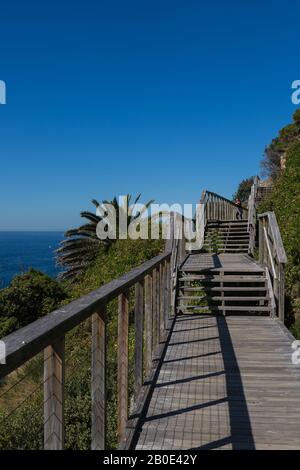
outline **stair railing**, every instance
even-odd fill
[[[232,220],[236,219],[236,215],[239,208],[234,202],[216,193],[206,190],[202,192],[202,193],[198,209],[196,213],[196,224],[197,230],[199,234],[199,248],[202,249],[204,242],[205,230],[207,222],[215,220]],[[248,217],[248,209],[242,206],[242,219],[247,221]]]
[[[259,225],[259,259],[260,263],[267,267],[270,277],[270,283],[272,290],[271,295],[274,295],[276,306],[276,313],[280,320],[284,323],[285,318],[284,311],[285,287],[285,266],[287,259],[280,232],[276,217],[274,212],[268,212],[258,215]]]
[[[253,183],[248,201],[248,221],[247,230],[249,234],[249,253],[253,255],[254,255],[256,235],[256,222],[257,218],[256,211],[256,203],[257,193],[259,178],[256,176]]]
[[[174,315],[176,314],[176,300],[178,280],[178,268],[182,262],[187,253],[186,248],[186,242],[185,237],[184,224],[188,223],[189,224],[194,221],[184,218],[181,214],[177,213],[172,213],[170,221],[171,233],[170,238],[173,244],[172,246],[171,269],[171,314]]]

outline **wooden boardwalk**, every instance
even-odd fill
[[[218,254],[200,253],[198,254],[192,254],[188,255],[181,268],[183,272],[186,270],[190,272],[195,271],[199,272],[208,270],[212,272],[217,271],[237,271],[254,272],[261,271],[264,269],[247,254],[243,253]]]
[[[158,377],[154,385],[150,402],[141,424],[135,448],[148,450],[160,449],[300,449],[300,366],[293,365],[291,358],[291,344],[292,338],[280,322],[269,317],[197,315],[189,316],[175,317],[171,330],[170,338],[161,361]]]

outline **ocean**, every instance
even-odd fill
[[[63,232],[13,232],[8,231],[0,232],[0,288],[6,287],[14,276],[25,271],[30,267],[37,269],[47,274],[52,277],[56,277],[60,269],[56,266],[54,251],[58,246],[64,237]]]

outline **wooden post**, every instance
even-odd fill
[[[285,321],[285,284],[284,267],[281,263],[279,266],[279,282],[278,303],[278,315],[280,320],[284,323]]]
[[[169,320],[171,303],[171,281],[172,271],[171,264],[171,260],[170,258],[167,262],[167,309],[166,311],[167,321]]]
[[[159,340],[162,341],[164,340],[165,328],[164,320],[165,318],[165,311],[164,313],[165,305],[165,281],[166,263],[162,262],[159,267],[160,271],[160,303],[159,314],[160,312],[159,319]]]
[[[262,220],[260,217],[259,222],[259,261],[262,265],[263,261],[263,231]]]
[[[63,337],[53,343],[44,350],[44,450],[62,450],[64,446],[64,390],[65,368],[65,342]]]
[[[106,330],[105,326],[106,316],[106,308],[104,307],[101,312],[92,315],[92,359],[91,382],[92,415],[91,424],[91,450],[105,450],[106,422]]]
[[[143,379],[143,333],[144,311],[144,290],[142,281],[135,284],[135,401],[142,385]]]
[[[154,268],[152,276],[152,330],[153,328],[152,337],[152,359],[157,345],[158,324],[157,319],[157,295],[158,291],[157,286],[157,270],[158,269]]]
[[[157,274],[156,291],[156,323],[157,327],[156,334],[156,346],[158,346],[160,338],[160,293],[161,280],[160,273],[160,269],[158,266],[156,269]]]
[[[164,319],[165,325],[165,330],[166,328],[168,323],[170,306],[170,260],[166,260],[165,267],[165,298],[164,315],[165,321]]]
[[[121,293],[118,298],[118,432],[117,430],[119,441],[123,435],[126,427],[128,416],[128,293]]]
[[[144,284],[145,288],[144,292],[145,300],[145,376],[149,376],[151,370],[152,362],[152,275],[146,275]]]
[[[265,217],[263,220],[263,230],[266,229],[266,236],[264,231],[263,238],[264,242],[263,243],[263,263],[269,267],[270,269],[271,265],[268,253],[266,237],[267,235],[268,237],[268,231],[269,227],[267,223]],[[273,278],[273,274],[272,272],[272,276]]]

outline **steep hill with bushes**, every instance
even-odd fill
[[[290,320],[292,330],[300,339],[300,142],[296,141],[290,146],[286,152],[286,168],[275,181],[274,189],[269,197],[260,204],[259,212],[263,212],[269,210],[275,212],[288,258],[286,270],[287,305],[286,304],[287,312],[291,314]]]

